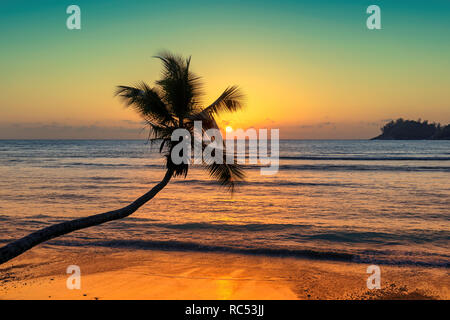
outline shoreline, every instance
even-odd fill
[[[450,299],[448,272],[447,268],[381,265],[381,289],[367,289],[366,282],[370,274],[365,273],[369,263],[330,261],[293,257],[283,257],[253,256],[231,253],[173,251],[153,250],[133,250],[105,248],[66,248],[66,250],[50,245],[45,245],[34,249],[0,266],[0,300],[19,299],[43,299],[47,300],[72,299],[113,299],[190,299],[194,300],[221,299],[273,300],[320,299],[446,299]],[[66,286],[67,279],[70,275],[65,272],[69,265],[78,265],[81,270],[81,289],[68,290]]]

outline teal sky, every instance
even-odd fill
[[[0,138],[139,138],[142,126],[131,110],[126,110],[113,95],[115,85],[132,84],[142,80],[152,82],[159,77],[160,64],[152,56],[164,49],[193,57],[193,70],[204,78],[207,100],[213,100],[229,84],[239,84],[247,95],[248,107],[238,114],[224,116],[221,123],[235,128],[264,127],[280,128],[281,138],[367,138],[377,134],[382,123],[388,119],[400,117],[450,123],[450,40],[450,1],[228,1],[224,2],[206,1],[4,1],[0,3],[0,39],[2,46],[0,53]],[[382,30],[367,30],[366,25],[366,7],[376,3],[381,9]],[[66,7],[76,3],[81,9],[81,30],[67,30],[66,25]]]

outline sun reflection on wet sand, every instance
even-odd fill
[[[318,261],[287,258],[272,258],[227,254],[182,252],[109,250],[87,254],[85,249],[81,250],[75,248],[63,254],[52,246],[25,253],[14,268],[11,262],[2,267],[7,268],[14,277],[8,281],[0,280],[0,299],[251,299],[364,299],[390,297],[403,299],[414,298],[432,298],[449,299],[447,271],[442,268],[431,268],[382,266],[382,290],[375,293],[366,289],[366,264]],[[68,290],[65,285],[67,277],[64,269],[75,261],[82,269],[82,281],[81,290]],[[51,264],[38,264],[44,257],[53,259]]]

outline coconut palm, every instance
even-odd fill
[[[167,185],[172,177],[186,176],[190,167],[190,163],[175,164],[172,160],[170,154],[177,142],[171,140],[172,132],[177,129],[185,129],[193,134],[194,121],[202,121],[202,127],[204,131],[218,128],[215,118],[219,113],[228,111],[232,112],[242,108],[243,96],[236,86],[228,87],[213,103],[206,107],[202,106],[202,88],[201,79],[190,71],[190,57],[186,59],[168,52],[164,52],[156,57],[162,61],[163,69],[161,79],[156,82],[154,88],[143,82],[135,86],[119,86],[116,93],[128,106],[135,109],[149,127],[150,131],[149,139],[153,142],[159,144],[159,152],[165,156],[165,162],[166,172],[162,180],[146,193],[125,207],[115,210],[53,225],[34,232],[1,248],[0,249],[0,264],[4,263],[43,242],[74,231],[90,227],[129,216],[150,200]],[[229,191],[233,192],[237,183],[244,179],[243,167],[235,162],[229,163],[219,163],[205,159],[203,165],[210,175]],[[225,159],[226,150],[223,145],[222,152]],[[203,140],[200,145],[205,148]]]

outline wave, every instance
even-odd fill
[[[314,186],[337,187],[360,187],[361,185],[346,183],[325,183],[301,182],[281,180],[275,181],[243,181],[238,183],[241,185],[250,185],[248,186],[256,185],[260,185],[268,187],[272,186],[276,187],[285,186]],[[191,184],[208,185],[206,186],[213,185],[217,185],[217,182],[213,180],[186,179],[185,179],[183,180],[177,180],[171,181],[171,184]]]
[[[398,165],[378,165],[360,164],[356,165],[347,164],[349,165],[341,164],[279,164],[279,170],[295,170],[302,171],[306,170],[333,171],[405,171],[409,172],[413,171],[440,172],[450,172],[450,166],[420,166]],[[159,169],[165,169],[164,165],[151,164],[141,165],[120,163],[116,164],[90,163],[84,163],[81,162],[77,163],[47,164],[36,164],[35,166],[43,168],[66,168],[79,167],[103,169],[113,169],[117,170],[122,169],[146,169],[150,168]],[[245,170],[259,170],[264,166],[256,165],[244,165]],[[198,167],[194,165],[193,168]]]
[[[221,253],[229,253],[249,255],[256,255],[272,257],[284,257],[303,258],[338,261],[361,263],[374,263],[394,265],[411,265],[431,267],[442,267],[446,268],[450,267],[450,263],[441,259],[437,259],[434,261],[423,261],[405,258],[398,258],[398,255],[394,255],[394,258],[390,257],[376,256],[380,252],[372,252],[369,256],[367,252],[353,253],[338,251],[325,251],[309,249],[268,248],[244,248],[227,246],[203,244],[194,242],[173,241],[137,240],[122,240],[80,241],[54,240],[50,243],[57,246],[76,247],[92,246],[94,247],[125,248],[143,250],[185,251],[192,252]]]
[[[401,171],[412,172],[416,171],[437,172],[450,172],[450,166],[397,166],[375,165],[342,165],[323,164],[319,165],[280,165],[278,170],[296,170],[300,171],[305,170],[336,171]]]
[[[94,246],[120,248],[130,248],[135,249],[183,251],[237,253],[245,254],[286,257],[288,256],[321,259],[325,259],[345,261],[352,261],[355,257],[353,254],[341,252],[326,251],[304,250],[273,248],[242,248],[223,246],[202,244],[193,242],[171,241],[136,240],[114,240],[82,242],[58,240],[51,241],[52,245],[73,246]]]
[[[412,156],[408,157],[402,156],[393,157],[391,156],[375,157],[367,156],[363,157],[353,156],[346,157],[326,156],[281,156],[278,158],[285,160],[340,160],[344,161],[348,160],[349,161],[450,161],[450,157],[418,157]]]
[[[291,229],[296,228],[303,228],[301,229],[311,228],[311,225],[291,224],[260,224],[256,223],[250,224],[235,224],[201,223],[184,223],[180,224],[160,223],[149,223],[148,226],[160,227],[165,228],[171,229],[188,230],[203,230],[226,231],[244,232],[251,231],[279,231]]]
[[[138,224],[121,222],[117,229],[122,229],[127,230],[136,227],[143,228],[147,230],[151,228],[189,231],[194,233],[204,231],[211,231],[218,235],[219,233],[232,232],[242,233],[249,236],[253,232],[268,232],[263,236],[268,240],[279,240],[291,242],[324,242],[355,244],[366,244],[375,243],[384,244],[388,243],[392,244],[403,245],[413,243],[417,244],[424,243],[432,243],[436,244],[449,242],[450,234],[447,230],[427,230],[413,229],[401,232],[397,230],[389,231],[376,231],[358,230],[336,229],[328,227],[320,227],[309,224],[270,223],[266,224],[261,223],[239,224],[213,223],[200,222],[180,223],[143,222]]]
[[[288,257],[308,258],[357,262],[363,263],[400,264],[445,267],[449,266],[450,257],[444,250],[449,239],[448,230],[410,230],[398,234],[395,230],[387,231],[337,230],[305,224],[273,223],[269,224],[261,223],[237,224],[197,222],[175,223],[163,222],[131,216],[128,220],[104,225],[101,233],[80,233],[65,239],[54,239],[49,244],[64,246],[93,246],[119,248],[204,252],[216,252]],[[29,217],[23,217],[13,222],[29,229],[46,226],[51,223],[62,222],[64,218],[49,217],[45,215],[36,215]],[[432,244],[437,251],[431,252],[426,249],[419,251],[408,251],[411,245],[417,246],[421,244]],[[0,220],[5,220],[4,227],[9,226],[4,230],[0,230],[0,234],[10,234],[10,217],[0,216]],[[164,240],[145,239],[129,240],[143,236],[143,229],[146,236],[169,237]],[[106,233],[110,235],[111,240],[105,240]],[[0,243],[8,242],[8,239],[0,239]]]
[[[100,176],[94,176],[92,177],[81,177],[78,179],[83,180],[83,179],[85,180],[102,181],[115,181],[122,180],[125,178],[119,177],[112,177],[108,176],[104,177]]]

